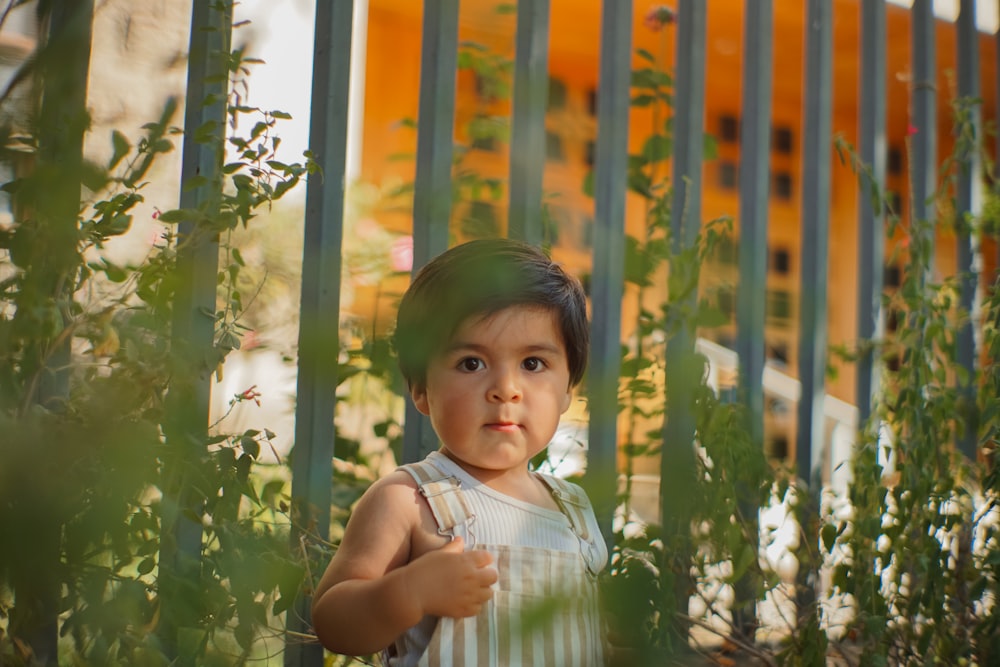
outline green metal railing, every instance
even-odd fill
[[[293,482],[296,524],[314,526],[319,538],[328,538],[335,434],[339,302],[347,145],[347,121],[354,0],[316,2],[310,144],[323,176],[309,179],[306,204]],[[609,540],[617,483],[616,461],[621,315],[624,274],[625,209],[633,7],[631,0],[602,0],[594,196],[596,214],[590,291],[593,311],[589,397],[589,467],[600,524]],[[799,478],[811,484],[818,476],[825,390],[831,154],[833,2],[808,0],[805,25],[804,138],[802,171],[799,377],[801,381],[796,456]],[[763,358],[773,22],[771,0],[745,0],[740,197],[740,287],[737,328],[741,398],[752,408],[751,434],[763,441]],[[413,217],[414,271],[447,248],[452,189],[452,165],[460,0],[425,0]],[[540,244],[550,0],[521,0],[518,8],[509,199],[510,235]],[[701,223],[701,185],[706,78],[706,3],[702,0],[678,0],[673,170],[672,235],[676,250],[695,244]],[[933,219],[928,201],[937,188],[937,105],[934,19],[931,0],[914,0],[912,11],[911,173],[913,218]],[[877,186],[884,179],[886,138],[886,1],[861,0],[857,7],[862,28],[859,92],[859,153]],[[217,239],[206,239],[185,258],[186,277],[178,291],[173,339],[193,349],[211,348],[217,265]],[[212,2],[193,2],[187,99],[226,98],[219,54],[228,54],[232,16]],[[662,511],[666,530],[686,531],[688,512],[684,490],[694,471],[693,416],[684,401],[670,401],[663,436]],[[859,295],[858,338],[870,339],[880,328],[884,234],[882,212],[864,195],[858,197]],[[170,606],[171,585],[179,585],[201,557],[201,525],[185,517],[183,470],[172,492],[178,512],[165,524],[164,552],[160,559],[163,605]],[[207,434],[210,369],[194,365],[170,392],[177,421],[166,437],[181,448]],[[961,0],[958,24],[958,88],[962,97],[979,96],[979,57],[974,0]],[[402,457],[414,461],[436,445],[428,421],[409,406]],[[183,176],[216,174],[222,155],[208,144],[184,141]],[[957,263],[966,272],[961,287],[961,306],[971,310],[975,293],[974,250],[968,233],[959,231]],[[189,109],[184,119],[187,137],[209,121],[224,133],[226,114],[221,102]],[[858,368],[857,395],[862,422],[870,412],[870,398],[878,381],[873,357],[863,357]],[[322,665],[324,654],[318,645],[288,640],[285,665]],[[673,369],[685,369],[694,354],[694,339],[682,333],[668,342],[667,363]],[[958,215],[973,211],[976,164],[969,164],[957,184]],[[309,598],[302,595],[288,616],[289,635],[309,632]],[[971,322],[959,334],[960,361],[971,372],[976,361]],[[688,373],[668,372],[668,396],[685,396]],[[971,457],[974,443],[966,437],[958,446]],[[55,642],[39,641],[38,652],[52,653]],[[166,646],[172,646],[174,626],[166,623]],[[197,209],[203,202],[182,200],[180,208]],[[980,133],[983,120],[976,114],[972,121]],[[182,223],[181,237],[194,229]]]

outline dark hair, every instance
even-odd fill
[[[585,297],[581,283],[532,245],[508,239],[487,239],[468,242],[450,249],[433,259],[418,272],[400,302],[393,342],[401,371],[410,387],[425,383],[427,366],[432,356],[441,351],[464,320],[473,315],[487,316],[512,306],[527,305],[550,309],[556,314],[568,362],[571,387],[581,382],[587,363],[589,336]]]

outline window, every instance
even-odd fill
[[[598,100],[598,93],[597,89],[593,89],[588,91],[587,98],[587,105],[588,111],[591,116],[597,116]]]
[[[883,213],[887,215],[893,215],[898,216],[902,214],[903,199],[901,194],[899,192],[892,190],[887,190],[884,204],[887,210]]]
[[[899,147],[894,146],[890,146],[887,155],[887,164],[886,166],[888,174],[893,175],[901,175],[903,172],[903,154]]]
[[[766,360],[773,361],[785,366],[789,363],[789,352],[787,343],[778,341],[765,341],[765,356]]]
[[[901,366],[900,357],[898,353],[894,353],[885,359],[885,364],[888,371],[893,372],[898,372]]]
[[[734,265],[738,262],[736,241],[732,235],[727,234],[720,237],[714,249],[713,255],[716,262],[727,265]]]
[[[497,149],[495,121],[487,116],[479,114],[470,121],[468,127],[468,132],[470,136],[472,149],[496,153]]]
[[[792,296],[787,290],[767,290],[765,311],[767,321],[775,326],[782,327],[787,327],[791,325],[792,307]]]
[[[789,249],[785,248],[774,248],[769,253],[769,270],[775,274],[784,276],[789,274],[791,262]]]
[[[567,99],[567,89],[565,83],[558,78],[550,77],[548,89],[548,110],[557,110],[565,108]]]
[[[777,199],[789,201],[793,198],[793,181],[790,173],[782,171],[773,173],[772,178],[772,191]]]
[[[551,131],[546,131],[546,159],[552,161],[561,162],[565,161],[565,156],[562,138],[557,134]]]
[[[778,126],[773,129],[771,143],[773,152],[785,155],[789,155],[793,153],[794,148],[793,135],[791,128],[784,126]]]
[[[884,286],[888,288],[898,288],[901,284],[901,268],[897,265],[889,265],[885,267],[883,277]]]
[[[588,140],[585,145],[585,154],[584,158],[586,163],[589,167],[593,166],[595,162],[596,150],[596,143],[592,140]]]
[[[891,334],[896,332],[898,330],[901,318],[904,317],[903,313],[899,309],[893,308],[887,308],[886,327],[886,332]]]
[[[718,183],[720,188],[727,189],[736,189],[738,185],[738,169],[735,163],[727,160],[719,161],[718,170]]]
[[[719,311],[724,315],[731,320],[735,314],[735,305],[736,301],[733,287],[720,287],[716,293],[716,301]]]
[[[739,139],[739,121],[737,117],[730,115],[723,115],[719,117],[719,141],[727,143],[736,143]]]

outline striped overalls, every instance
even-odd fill
[[[464,487],[460,479],[425,461],[401,467],[415,479],[431,509],[441,534],[463,537],[469,548],[488,550],[500,577],[494,588],[494,596],[476,616],[461,619],[428,617],[396,643],[389,665],[505,667],[511,665],[586,667],[603,665],[603,633],[598,606],[596,576],[606,563],[607,553],[585,493],[579,487],[557,478],[540,475],[575,534],[576,550],[566,551],[522,545],[486,544],[476,541],[475,516],[465,494],[476,492]],[[442,464],[443,455],[434,454],[428,459]],[[417,660],[422,643],[427,647]]]

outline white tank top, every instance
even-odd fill
[[[592,509],[582,489],[566,481],[539,474],[562,511],[551,510],[515,499],[482,484],[445,455],[435,451],[422,462],[401,467],[419,484],[443,535],[462,536],[469,548],[484,549],[492,554],[499,574],[493,598],[477,616],[463,619],[427,617],[400,637],[385,657],[389,666],[446,665],[600,665],[603,661],[603,632],[597,604],[596,577],[607,563],[607,551]]]

